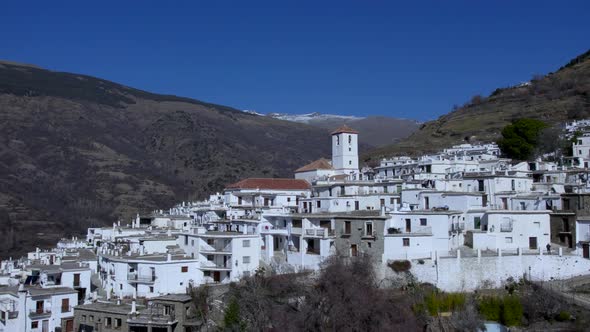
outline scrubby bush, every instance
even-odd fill
[[[391,269],[397,273],[410,271],[411,266],[411,262],[408,260],[394,260],[396,261],[389,262],[388,265]]]

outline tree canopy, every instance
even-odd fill
[[[539,142],[539,136],[543,129],[547,128],[547,124],[540,120],[523,118],[515,121],[511,124],[506,126],[502,131],[502,139],[499,140],[498,144],[504,154],[511,158],[519,160],[526,160],[531,158]]]

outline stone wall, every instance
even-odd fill
[[[430,283],[445,291],[451,292],[466,291],[473,291],[479,288],[502,288],[509,277],[515,280],[525,277],[537,281],[547,281],[553,279],[567,279],[578,275],[590,274],[590,260],[574,255],[538,255],[524,254],[522,255],[481,257],[439,258],[437,263],[433,259],[416,260],[412,261],[411,273],[421,282]],[[400,276],[383,264],[383,278],[395,278]]]

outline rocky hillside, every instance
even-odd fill
[[[89,76],[49,71],[32,66],[3,62],[0,66],[0,207],[0,256],[17,255],[38,245],[53,244],[61,236],[75,234],[91,226],[111,224],[119,218],[125,221],[136,213],[169,206],[177,201],[201,198],[208,193],[219,191],[227,184],[248,176],[268,177],[279,176],[292,176],[292,170],[322,156],[328,156],[331,148],[325,130],[301,124],[252,115],[227,107],[179,97],[153,94]]]
[[[414,154],[424,152],[432,152],[451,145],[469,141],[492,141],[498,139],[502,128],[516,119],[525,117],[539,119],[551,124],[556,124],[575,119],[590,118],[590,51],[577,57],[555,72],[543,76],[535,77],[529,82],[512,87],[497,89],[488,97],[474,96],[471,101],[434,121],[423,124],[418,131],[398,143],[375,150],[365,156],[364,160],[372,164],[381,157],[405,153]]]

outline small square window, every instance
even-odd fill
[[[39,325],[38,322],[39,321],[32,321],[31,324],[31,329],[37,329]]]
[[[513,238],[511,237],[506,237],[505,240],[506,243],[513,243]]]
[[[423,226],[427,226],[427,219],[425,218],[420,218],[420,225]]]
[[[403,238],[403,246],[405,247],[409,247],[410,245],[410,239],[408,238]]]
[[[250,256],[243,256],[243,264],[250,264]]]
[[[188,266],[182,266],[181,268],[181,272],[184,273],[188,272]]]
[[[250,247],[250,240],[243,240],[243,247]]]

